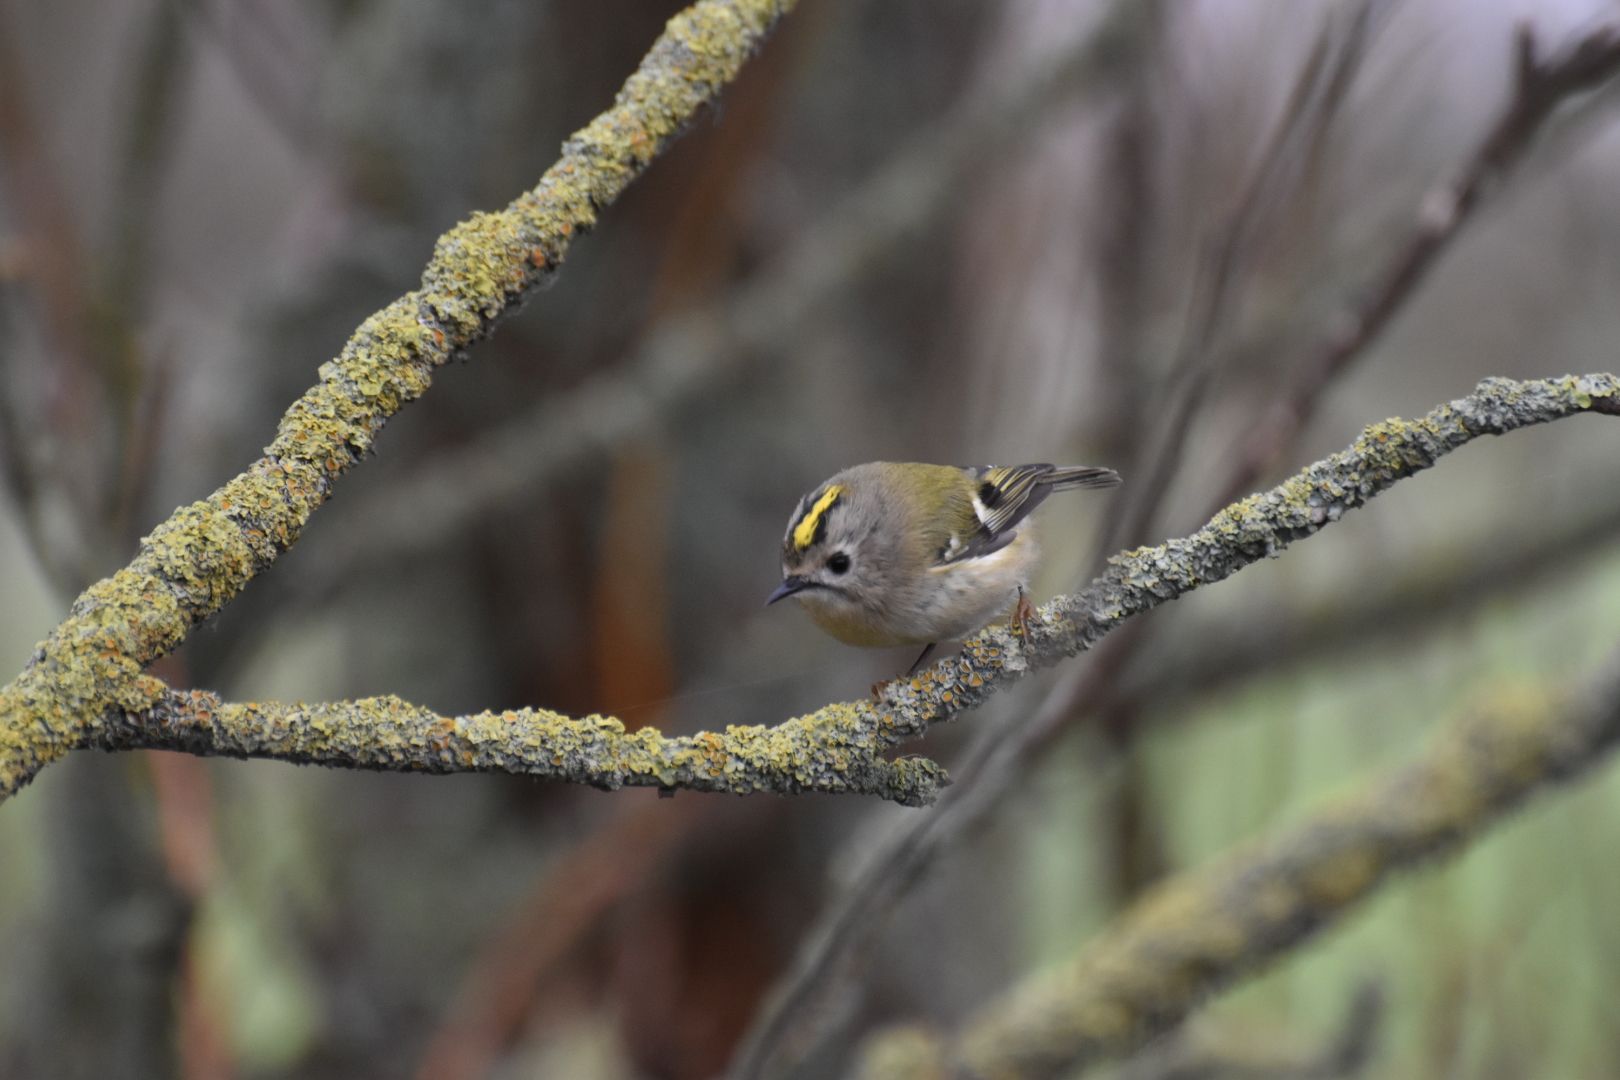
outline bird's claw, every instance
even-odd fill
[[[1020,588],[1011,619],[1012,628],[1021,639],[1027,643],[1029,639],[1029,624],[1034,613],[1034,609],[1025,592]]]

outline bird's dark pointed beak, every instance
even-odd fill
[[[782,599],[800,591],[810,586],[812,582],[804,578],[790,575],[784,579],[776,589],[771,593],[766,602],[765,606],[769,606]]]

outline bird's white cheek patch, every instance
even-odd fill
[[[972,497],[972,504],[977,518],[982,524],[988,521],[990,514],[988,509],[976,493]]]

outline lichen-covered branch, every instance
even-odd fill
[[[806,790],[869,793],[910,805],[931,797],[943,780],[942,769],[928,759],[883,760],[881,739],[874,731],[824,718],[815,724],[805,717],[772,727],[731,727],[722,732],[669,737],[649,728],[628,732],[619,720],[603,717],[572,718],[542,709],[520,709],[452,717],[388,696],[333,703],[230,703],[207,691],[167,691],[147,710],[113,714],[87,734],[82,746],[106,750],[159,748],[210,756],[269,759],[334,767],[435,773],[492,771],[539,776],[611,789],[632,786],[733,792]]]
[[[946,1043],[913,1027],[879,1036],[867,1048],[864,1074],[873,1080],[949,1076],[1018,1080],[1067,1076],[1102,1059],[1128,1053],[1180,1021],[1209,996],[1329,926],[1397,871],[1460,848],[1530,794],[1591,767],[1620,742],[1620,655],[1581,688],[1499,693],[1451,723],[1418,759],[1377,778],[1275,837],[1179,876],[1154,890],[1071,960],[1004,995],[967,1023],[960,1036]]]
[[[1592,411],[1620,414],[1620,379],[1608,373],[1528,381],[1488,379],[1475,392],[1411,421],[1393,419],[1368,427],[1352,446],[1315,464],[1272,490],[1235,503],[1190,537],[1122,553],[1085,589],[1042,606],[1026,642],[995,626],[966,643],[960,655],[886,689],[883,700],[833,704],[773,727],[737,727],[673,739],[651,731],[626,732],[617,720],[599,717],[576,719],[534,709],[450,719],[392,698],[320,705],[228,704],[206,694],[181,695],[163,688],[152,700],[83,731],[79,744],[110,749],[141,747],[404,770],[510,770],[611,787],[635,785],[740,793],[817,791],[874,793],[909,805],[930,802],[945,779],[944,770],[924,758],[885,763],[883,752],[982,702],[991,692],[1032,670],[1083,651],[1133,616],[1227,576],[1302,539],[1471,440]]]
[[[532,189],[498,212],[477,214],[440,238],[419,287],[367,319],[335,358],[320,368],[320,381],[289,408],[264,456],[207,498],[182,508],[144,539],[133,562],[85,591],[14,681],[0,691],[0,797],[10,796],[48,763],[79,743],[113,709],[138,714],[164,701],[164,685],[142,673],[147,664],[175,648],[198,622],[216,612],[297,539],[308,518],[327,498],[334,480],[359,461],[391,414],[426,391],[434,369],[484,337],[559,265],[571,245],[732,77],[793,0],[701,0],[674,18],[607,110],[565,143],[561,157]]]

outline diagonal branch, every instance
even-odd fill
[[[1575,689],[1550,688],[1544,693],[1498,693],[1450,723],[1416,760],[1378,776],[1283,833],[1169,880],[1131,907],[1075,958],[999,997],[947,1045],[913,1028],[879,1037],[869,1047],[863,1074],[872,1080],[938,1076],[991,1077],[1016,1080],[1069,1076],[1106,1058],[1129,1053],[1186,1018],[1208,997],[1303,943],[1382,887],[1391,874],[1460,849],[1530,795],[1590,769],[1620,743],[1620,655]]]
[[[146,665],[177,647],[196,624],[219,610],[295,541],[311,514],[326,500],[337,477],[356,465],[393,413],[425,392],[435,369],[479,341],[546,279],[563,259],[574,235],[592,227],[597,218],[730,80],[793,0],[701,0],[674,18],[618,94],[613,106],[565,142],[561,156],[535,187],[498,212],[477,214],[440,238],[418,288],[366,319],[336,358],[320,368],[321,380],[289,408],[264,456],[207,498],[182,508],[144,539],[130,565],[86,590],[16,679],[0,691],[0,798],[14,793],[44,766],[81,742],[110,710],[137,712],[162,706],[165,687],[142,672]]]
[[[1412,421],[1393,419],[1368,427],[1351,447],[1314,464],[1272,490],[1234,503],[1189,537],[1122,553],[1085,589],[1042,606],[1025,642],[997,626],[968,641],[961,654],[889,689],[881,702],[837,703],[769,728],[753,725],[672,738],[647,729],[627,734],[619,720],[600,717],[572,719],[539,708],[448,718],[390,697],[329,704],[227,704],[209,693],[161,691],[149,702],[117,712],[85,731],[78,745],[107,749],[152,748],[354,767],[436,772],[505,770],[615,788],[628,785],[738,793],[856,792],[877,794],[911,806],[932,801],[946,774],[928,759],[883,760],[881,753],[982,702],[989,694],[1033,670],[1086,650],[1129,619],[1273,555],[1480,436],[1499,434],[1587,412],[1620,414],[1620,377],[1606,373],[1542,380],[1485,379],[1475,391]]]

